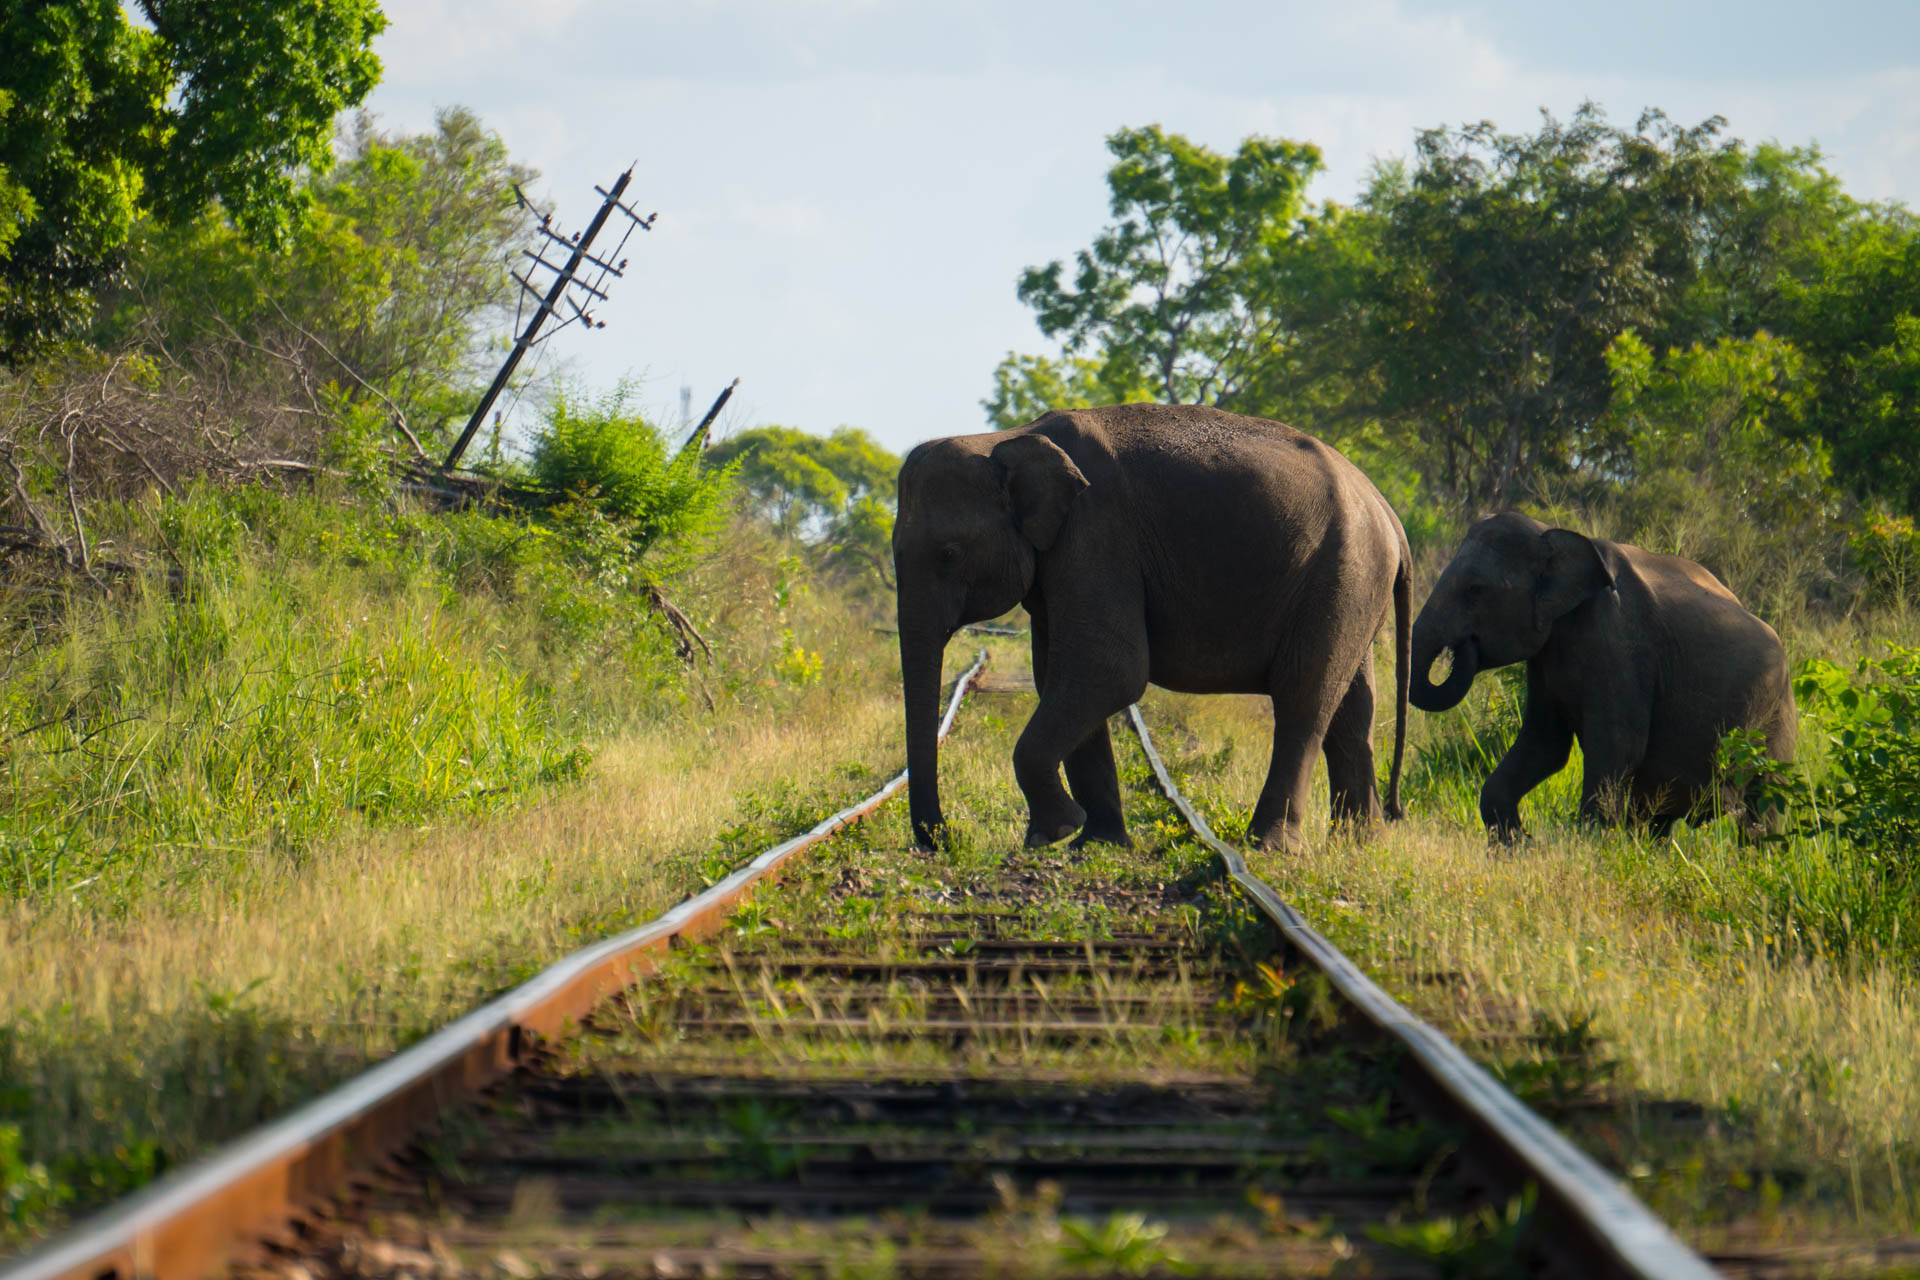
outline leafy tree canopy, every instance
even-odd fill
[[[1591,465],[1608,443],[1591,431],[1612,393],[1606,350],[1617,335],[1635,328],[1661,346],[1692,335],[1676,334],[1676,303],[1699,272],[1708,214],[1728,197],[1731,144],[1720,142],[1721,118],[1682,128],[1657,112],[1647,112],[1632,131],[1613,126],[1588,102],[1565,124],[1548,116],[1534,135],[1501,134],[1487,123],[1420,133],[1413,168],[1375,184],[1363,204],[1372,221],[1373,261],[1366,276],[1360,362],[1377,378],[1379,415],[1420,429],[1433,479],[1465,503],[1493,506],[1512,502],[1543,476],[1563,472],[1577,457]]]
[[[140,24],[115,0],[8,0],[0,9],[0,66],[7,67],[7,101],[0,103],[0,359],[13,365],[88,321],[94,290],[114,275],[138,218],[145,212],[171,223],[195,217],[210,200],[218,200],[246,232],[276,244],[290,231],[301,203],[299,172],[326,167],[336,115],[366,98],[380,72],[370,44],[386,23],[375,0],[139,0]]]
[[[1833,450],[1836,477],[1857,493],[1891,501],[1907,512],[1920,511],[1920,219],[1898,207],[1868,211],[1817,240],[1807,249],[1804,269],[1782,282],[1782,329],[1808,357],[1814,370],[1807,425]]]
[[[502,142],[471,111],[456,107],[439,111],[433,131],[415,135],[383,134],[364,114],[350,128],[338,163],[305,176],[300,189],[304,204],[278,249],[263,245],[217,207],[175,227],[144,221],[130,245],[127,281],[104,314],[97,340],[110,347],[138,340],[165,351],[170,362],[192,366],[216,364],[230,377],[235,358],[296,363],[319,380],[334,382],[350,401],[376,394],[397,405],[423,438],[469,410],[475,382],[489,375],[497,355],[488,344],[510,318],[516,290],[503,264],[527,227],[510,188],[533,180],[534,172],[511,161]]]
[[[888,571],[899,459],[858,427],[843,426],[824,438],[790,427],[771,425],[744,430],[715,445],[708,453],[709,463],[736,468],[737,479],[751,501],[782,533],[814,539],[832,557],[874,570],[885,585],[892,586]]]
[[[1249,137],[1231,157],[1154,126],[1117,131],[1106,142],[1116,161],[1107,176],[1113,222],[1075,257],[1070,283],[1062,260],[1022,272],[1017,296],[1033,308],[1043,334],[1061,340],[1070,356],[1090,350],[1099,359],[1099,381],[1113,398],[1136,398],[1145,391],[1171,402],[1233,405],[1286,332],[1272,298],[1289,246],[1298,233],[1305,187],[1323,165],[1317,147],[1281,139]]]
[[[1010,352],[994,370],[994,392],[981,403],[991,423],[1001,431],[1023,426],[1053,409],[1073,409],[1154,399],[1151,388],[1140,385],[1112,385],[1108,380],[1109,366],[1090,357],[1068,356],[1058,359]],[[1113,368],[1112,372],[1123,376],[1129,371]]]
[[[773,524],[784,532],[797,533],[810,524],[830,523],[853,504],[868,497],[889,504],[893,499],[900,460],[862,430],[845,425],[824,438],[793,427],[770,425],[744,430],[712,446],[707,457],[716,465],[738,464],[738,480]]]

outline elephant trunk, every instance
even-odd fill
[[[911,631],[904,624],[899,631],[907,748],[909,809],[916,846],[932,851],[944,822],[940,804],[938,784],[938,731],[940,716],[939,694],[946,637],[944,632]]]
[[[1425,712],[1441,712],[1455,707],[1466,695],[1479,669],[1477,645],[1471,637],[1450,643],[1442,640],[1433,628],[1416,623],[1412,639],[1412,678],[1408,693],[1409,702]],[[1431,681],[1431,667],[1444,649],[1452,649],[1452,665],[1448,675],[1438,686]]]

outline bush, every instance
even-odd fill
[[[1847,540],[1849,559],[1865,580],[1869,594],[1879,602],[1900,605],[1912,602],[1920,585],[1920,530],[1910,517],[1893,515],[1882,510],[1869,513]]]
[[[651,597],[634,587],[635,553],[625,528],[591,504],[564,504],[545,519],[470,511],[443,516],[264,489],[206,487],[143,505],[97,507],[92,523],[124,553],[141,544],[167,550],[166,566],[123,579],[112,597],[86,593],[11,619],[17,657],[0,690],[0,897],[37,896],[103,877],[95,895],[125,877],[199,878],[263,851],[298,861],[346,822],[412,821],[451,808],[478,808],[581,773],[589,761],[581,737],[636,713],[635,691],[678,682],[673,639]]]
[[[1843,950],[1863,945],[1912,951],[1919,944],[1909,925],[1916,892],[1912,851],[1920,830],[1920,745],[1912,736],[1920,724],[1920,650],[1896,647],[1883,659],[1860,659],[1852,671],[1825,660],[1806,660],[1797,670],[1793,688],[1802,710],[1802,741],[1824,749],[1824,758],[1784,766],[1769,758],[1760,734],[1735,730],[1721,741],[1717,762],[1721,772],[1776,828],[1761,840],[1768,852],[1749,872],[1782,936],[1814,936],[1828,949]]]
[[[629,408],[630,390],[624,387],[597,401],[582,402],[561,396],[534,437],[530,463],[535,480],[556,492],[593,503],[617,523],[637,554],[668,553],[687,548],[716,526],[723,515],[731,472],[703,466],[698,450],[670,451],[662,433]]]

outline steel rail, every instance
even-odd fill
[[[330,1190],[351,1170],[385,1156],[422,1130],[442,1111],[512,1069],[530,1035],[554,1036],[607,997],[651,972],[675,939],[700,939],[720,931],[729,912],[793,857],[871,813],[906,785],[904,769],[878,791],[765,852],[731,875],[645,924],[568,955],[526,982],[345,1083],[91,1217],[0,1269],[0,1280],[199,1280],[224,1262],[244,1241],[270,1229]],[[988,661],[984,649],[956,682],[937,733],[945,738],[969,689]]]
[[[1231,881],[1260,908],[1292,948],[1321,972],[1346,1002],[1379,1033],[1403,1046],[1428,1093],[1438,1097],[1449,1112],[1466,1120],[1479,1137],[1505,1156],[1506,1165],[1533,1183],[1560,1228],[1580,1240],[1578,1252],[1563,1238],[1554,1250],[1578,1262],[1591,1273],[1634,1280],[1711,1280],[1717,1274],[1621,1183],[1522,1102],[1448,1038],[1395,1001],[1250,869],[1241,853],[1218,838],[1204,818],[1180,792],[1153,742],[1138,704],[1128,709],[1131,726],[1150,764],[1159,787],[1205,845],[1220,858]]]

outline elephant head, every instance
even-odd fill
[[[1425,712],[1445,711],[1461,702],[1479,671],[1529,660],[1545,646],[1557,622],[1586,600],[1614,586],[1613,574],[1595,541],[1570,530],[1549,527],[1524,515],[1508,513],[1480,520],[1471,529],[1432,590],[1413,627],[1409,700]],[[1440,684],[1431,682],[1431,668],[1443,651],[1452,651],[1451,671]]]
[[[1061,537],[1074,502],[1089,483],[1063,449],[1042,434],[1020,433],[948,438],[919,445],[905,458],[899,480],[899,507],[892,543],[897,585],[897,608],[908,752],[910,812],[917,843],[930,848],[942,823],[937,781],[939,685],[945,644],[961,626],[1004,614],[1028,596],[1042,555]]]

